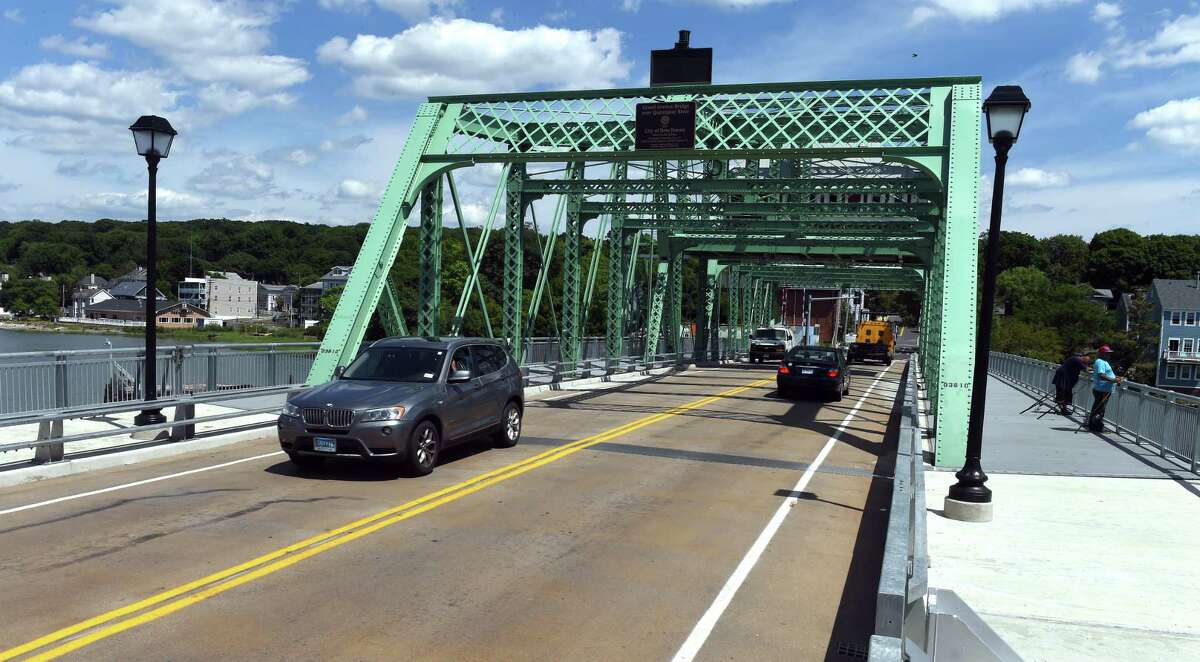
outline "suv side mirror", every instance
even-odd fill
[[[466,369],[462,369],[451,372],[447,379],[447,383],[462,383],[470,381],[470,371]]]
[[[345,371],[345,366],[337,366],[334,371],[334,379],[340,379],[343,375]]]

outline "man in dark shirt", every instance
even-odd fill
[[[1088,357],[1078,352],[1072,352],[1060,365],[1054,374],[1052,382],[1056,390],[1056,402],[1062,415],[1069,415],[1071,403],[1075,386],[1078,382],[1080,373],[1088,369]]]

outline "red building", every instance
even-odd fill
[[[780,293],[782,315],[781,324],[788,327],[803,327],[805,320],[805,292],[815,299],[836,297],[840,293],[836,290],[804,289],[782,289]],[[811,306],[812,324],[819,327],[820,339],[821,343],[829,343],[833,341],[837,301],[831,300],[812,301]]]

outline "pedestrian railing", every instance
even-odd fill
[[[249,392],[266,388],[302,384],[316,355],[319,343],[270,343],[266,344],[221,344],[162,347],[156,353],[157,383],[149,387],[145,383],[145,351],[137,348],[9,353],[0,355],[0,420],[42,412],[73,410],[115,403],[143,400],[151,390],[158,397],[175,397],[225,391]]]
[[[1200,454],[1200,398],[1124,380],[1114,388],[1105,411],[1105,424],[1119,436],[1128,438],[1138,444],[1145,444],[1158,450],[1161,456],[1177,459],[1189,464],[1192,471],[1196,471]],[[989,372],[1044,397],[1052,404],[1055,392],[1052,380],[1057,366],[1048,362],[1004,353],[991,352],[989,362]],[[1086,415],[1092,407],[1091,383],[1085,374],[1073,391],[1072,410]]]
[[[230,401],[269,395],[281,395],[301,390],[320,344],[314,342],[163,347],[156,353],[158,382],[151,388],[156,395],[154,408],[174,408],[174,419],[167,423],[69,435],[63,433],[63,421],[75,419],[95,419],[144,409],[146,393],[144,351],[137,349],[86,350],[0,354],[0,429],[37,424],[37,438],[21,442],[6,435],[0,439],[0,452],[34,448],[37,462],[61,460],[65,443],[138,432],[169,429],[172,441],[193,437],[196,424],[276,412],[278,407],[238,408],[197,418],[196,405],[229,405]],[[648,370],[686,363],[695,359],[693,338],[683,338],[678,351],[667,352],[664,339],[659,338],[655,355],[643,354],[644,338],[625,338],[625,357],[608,360],[604,337],[590,337],[583,340],[581,362],[562,363],[557,338],[528,339],[522,368],[526,386],[551,385],[567,380]],[[736,358],[727,338],[718,338],[718,354],[723,358]]]

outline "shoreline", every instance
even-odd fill
[[[207,342],[256,342],[260,343],[281,342],[319,342],[318,338],[305,336],[301,333],[290,333],[262,335],[232,331],[201,331],[190,329],[172,329],[159,327],[156,337]],[[34,321],[16,321],[6,320],[0,322],[0,330],[36,333],[56,333],[82,335],[118,335],[132,337],[142,337],[143,327],[96,326],[54,322]]]

